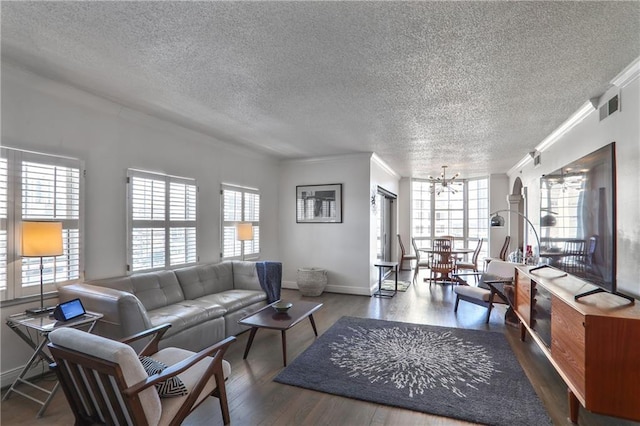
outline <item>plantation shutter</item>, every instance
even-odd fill
[[[7,224],[8,218],[7,195],[8,191],[7,172],[7,160],[4,156],[4,150],[3,153],[3,157],[0,158],[0,294],[6,294],[7,288],[7,258],[8,254],[7,245]]]
[[[244,258],[255,259],[259,258],[260,252],[260,195],[258,189],[237,186],[223,183],[221,191],[222,207],[222,240],[221,255],[223,259],[240,259],[243,255],[243,243],[237,240],[236,224],[240,222],[251,222],[253,226],[253,239],[249,241],[244,241]]]
[[[43,257],[42,278],[45,292],[55,291],[55,283],[63,284],[80,279],[83,273],[81,222],[82,188],[83,183],[81,178],[82,162],[76,159],[24,151],[6,147],[1,147],[0,154],[0,300],[8,300],[40,293],[40,258],[22,258],[21,253],[21,225],[23,220],[44,220],[62,222],[63,254],[56,257]]]
[[[197,263],[196,219],[197,215],[197,186],[195,180],[129,169],[128,178],[129,242],[128,246],[129,268],[133,272],[145,270],[159,269]]]

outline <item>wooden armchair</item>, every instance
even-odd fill
[[[158,342],[171,325],[165,324],[139,333],[120,342],[68,327],[55,330],[49,334],[49,348],[55,362],[51,367],[55,371],[61,386],[76,418],[76,425],[104,424],[111,425],[179,425],[209,395],[219,397],[224,424],[229,424],[230,420],[224,380],[230,375],[230,365],[222,356],[236,337],[230,337],[197,353],[177,348],[166,348],[158,351]],[[156,385],[176,376],[186,388],[187,395],[160,398]],[[138,356],[148,356],[168,366],[162,372],[148,375]],[[129,344],[140,339],[152,338],[138,355]]]
[[[454,277],[460,284],[453,289],[456,294],[456,300],[453,312],[457,312],[460,300],[483,306],[487,308],[487,314],[485,322],[488,323],[494,303],[503,304],[508,304],[508,300],[507,295],[498,291],[497,287],[504,287],[504,285],[513,283],[515,272],[515,267],[513,263],[506,262],[498,260],[495,260],[488,264],[487,271],[481,274],[477,272],[466,274],[455,274]],[[477,286],[470,285],[462,278],[466,275],[475,275],[478,282]]]

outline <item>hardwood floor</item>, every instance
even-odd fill
[[[227,384],[232,425],[459,425],[468,423],[406,410],[331,395],[276,383],[272,379],[283,369],[279,331],[258,330],[247,361],[242,358],[249,333],[242,333],[228,351],[226,359],[232,363],[232,373]],[[303,298],[298,291],[283,290],[282,298],[294,302],[301,299],[322,302],[325,306],[313,315],[320,335],[342,316],[367,317],[417,323],[505,332],[511,346],[553,421],[556,425],[571,424],[568,420],[567,388],[539,349],[530,339],[524,343],[520,341],[518,330],[504,325],[504,307],[500,306],[493,311],[489,325],[484,323],[486,309],[461,301],[457,316],[453,311],[454,296],[450,286],[430,285],[419,280],[418,285],[411,285],[407,291],[387,299],[326,293],[316,298]],[[73,425],[73,416],[62,393],[58,393],[42,419],[34,418],[38,408],[35,403],[16,395],[2,403],[0,422],[4,425]],[[287,331],[288,361],[292,361],[315,340],[309,321],[304,321]],[[217,399],[210,398],[184,423],[190,425],[223,424]],[[612,425],[638,425],[638,423],[592,414],[580,408],[580,424],[589,426]],[[401,278],[410,279],[410,272],[403,272]]]

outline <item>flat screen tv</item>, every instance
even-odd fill
[[[548,174],[542,176],[540,180],[540,239],[542,260],[555,267],[583,279],[596,286],[596,289],[577,295],[576,298],[602,291],[618,294],[616,288],[616,174],[615,143],[611,143]]]

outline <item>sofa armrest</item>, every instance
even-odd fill
[[[121,339],[152,327],[145,308],[138,299],[131,293],[100,286],[82,283],[63,286],[58,287],[59,298],[61,302],[77,298],[81,300],[86,310],[103,314],[103,318],[98,321],[93,333],[114,339]]]
[[[255,263],[261,288],[264,290],[267,295],[267,302],[270,303],[274,302],[280,299],[282,276],[282,262],[265,261]]]

